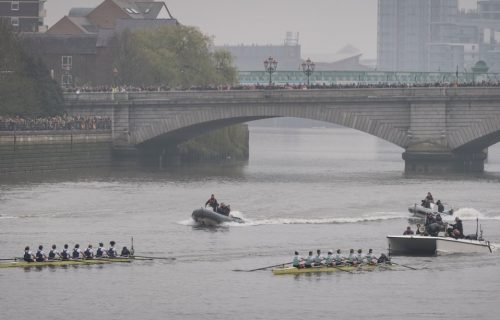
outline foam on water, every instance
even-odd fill
[[[460,217],[461,220],[477,220],[475,219],[484,220],[500,220],[500,215],[492,215],[494,214],[488,215],[484,214],[481,212],[473,208],[460,208],[454,212],[454,217]]]

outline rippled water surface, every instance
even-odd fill
[[[121,246],[129,246],[132,235],[137,254],[176,258],[176,260],[136,261],[130,264],[32,269],[0,269],[0,319],[64,319],[82,316],[91,319],[303,319],[339,318],[344,319],[498,319],[500,288],[499,251],[486,255],[457,255],[434,257],[396,257],[395,261],[416,269],[379,270],[371,272],[320,274],[293,276],[273,276],[271,271],[236,272],[232,269],[252,269],[290,261],[294,250],[298,250],[304,255],[310,250],[373,248],[378,253],[387,251],[386,234],[401,234],[408,224],[407,207],[420,199],[430,190],[436,197],[458,209],[457,213],[464,221],[466,233],[475,233],[477,216],[488,240],[500,244],[500,145],[490,147],[486,174],[479,176],[404,177],[403,172],[402,149],[362,133],[338,128],[291,129],[251,128],[251,157],[247,164],[195,165],[164,170],[120,169],[70,173],[61,175],[0,180],[0,258],[20,256],[25,245],[82,244],[115,241]],[[203,204],[212,192],[248,222],[244,225],[228,225],[213,229],[201,228],[193,224],[189,214]]]

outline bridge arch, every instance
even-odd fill
[[[500,116],[493,116],[479,122],[473,123],[466,127],[451,133],[449,139],[449,145],[452,150],[460,152],[461,151],[479,151],[489,147],[499,142],[500,142]]]

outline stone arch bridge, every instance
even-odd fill
[[[405,149],[403,156],[406,172],[446,172],[450,171],[483,172],[487,148],[500,141],[500,88],[374,88],[370,89],[268,90],[197,91],[145,92],[127,93],[65,93],[65,104],[69,114],[78,115],[98,115],[110,117],[113,121],[113,141],[115,150],[155,151],[159,154],[181,142],[212,130],[235,124],[261,119],[279,117],[294,117],[318,120],[333,123],[365,132],[390,142]]]

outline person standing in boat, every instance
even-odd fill
[[[436,203],[436,204],[438,208],[438,213],[443,213],[444,211],[444,206],[439,199]]]
[[[62,253],[61,251],[61,256],[62,260],[69,260],[71,257],[71,255],[69,251],[69,247],[68,244],[65,244]]]
[[[103,242],[99,243],[99,246],[96,252],[96,256],[97,258],[101,258],[105,256],[107,251],[105,248],[103,243],[101,243]]]
[[[85,259],[93,259],[94,257],[94,251],[91,244],[89,244],[87,249],[85,250],[83,254],[84,254]]]
[[[432,194],[429,192],[428,192],[426,197],[425,200],[429,203],[434,203],[434,200]]]
[[[54,260],[58,257],[61,258],[61,256],[55,244],[54,245],[53,243],[52,248],[49,252],[48,257],[49,260]]]
[[[30,250],[30,248],[31,247],[27,246],[25,248],[23,257],[24,261],[29,262],[33,262],[37,259],[36,258]]]
[[[43,250],[43,246],[41,245],[40,245],[35,255],[36,259],[36,262],[43,262],[47,260],[47,257]]]
[[[213,208],[213,211],[216,212],[217,212],[217,208],[219,205],[215,197],[214,198],[214,194],[212,194],[210,198],[209,198],[205,204],[205,208],[208,205]]]
[[[107,252],[108,257],[113,258],[117,257],[117,250],[113,247],[115,246],[115,242],[114,241],[110,241],[110,247]]]

